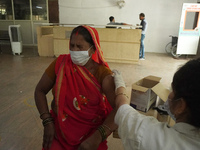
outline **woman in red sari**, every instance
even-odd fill
[[[108,65],[105,61],[100,46],[98,32],[94,28],[87,26],[77,26],[72,32],[70,39],[70,54],[62,55],[52,62],[43,75],[36,87],[35,92],[35,100],[37,108],[40,114],[44,128],[43,145],[43,149],[58,150],[73,150],[90,149],[107,150],[107,145],[106,138],[116,129],[116,125],[114,123],[114,112],[107,99],[109,99],[109,102],[114,102],[115,88],[111,70],[110,70]],[[52,109],[50,112],[48,107],[46,95],[51,89],[54,97],[51,105]]]

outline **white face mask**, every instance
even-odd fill
[[[176,121],[176,119],[174,115],[174,114],[171,113],[169,103],[169,99],[167,99],[167,100],[164,104],[164,108],[172,119],[175,121]]]
[[[84,66],[86,64],[90,58],[89,53],[88,54],[89,50],[93,47],[91,46],[88,50],[84,51],[73,51],[69,50],[71,58],[73,63],[80,66]]]

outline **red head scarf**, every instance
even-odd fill
[[[103,53],[100,46],[99,36],[97,30],[94,28],[89,26],[83,25],[81,26],[84,27],[90,34],[92,38],[95,48],[95,52],[92,56],[92,59],[99,64],[105,65],[105,66],[109,68],[109,67],[103,56]]]

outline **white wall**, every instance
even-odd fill
[[[179,27],[182,8],[183,3],[196,3],[198,0],[125,0],[126,4],[122,9],[117,6],[116,0],[59,0],[59,11],[60,23],[71,24],[87,24],[102,25],[106,25],[109,21],[109,16],[114,16],[116,22],[123,22],[135,25],[140,23],[139,16],[141,12],[145,13],[148,24],[148,29],[146,34],[145,43],[145,51],[148,52],[165,53],[165,45],[171,41],[169,35],[173,35],[178,36]]]

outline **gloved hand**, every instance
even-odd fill
[[[114,73],[113,78],[114,76],[115,87],[115,91],[118,89],[116,88],[123,87],[125,88],[126,86],[125,87],[125,83],[121,74],[118,70],[113,70],[112,72]]]

